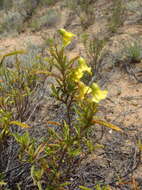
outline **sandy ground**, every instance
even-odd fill
[[[127,133],[126,144],[125,149],[128,145],[130,146],[135,143],[136,136],[139,136],[139,138],[142,138],[142,83],[135,80],[135,78],[123,68],[116,67],[105,84],[105,88],[107,88],[109,92],[108,97],[102,104],[103,112],[104,117],[107,121],[117,125],[123,129]],[[11,51],[21,49],[25,49],[29,43],[39,46],[44,43],[43,35],[50,34],[54,31],[55,33],[55,29],[43,29],[42,31],[34,33],[27,31],[14,37],[8,37],[4,39],[0,39],[0,46],[1,54]],[[119,28],[117,34],[115,34],[111,37],[111,41],[113,41],[113,45],[110,48],[114,54],[119,48],[120,43],[121,45],[121,40],[125,40],[130,39],[136,36],[140,38],[142,37],[142,25],[138,24],[126,24]],[[106,21],[103,14],[106,10],[111,4],[111,1],[107,2],[107,6],[105,7],[106,0],[103,0],[101,5],[98,0],[97,6],[101,9],[97,13],[97,18],[96,22],[85,31],[96,35],[101,32],[105,34],[106,26]],[[71,50],[70,57],[73,57],[79,54],[84,54],[84,50],[82,44],[76,45],[75,49]],[[108,139],[112,144],[112,140],[118,138],[121,142],[122,136],[117,136],[115,132],[108,130],[108,135],[104,141],[106,143]],[[67,12],[65,11],[62,16],[62,19],[57,28],[64,27],[67,19]],[[138,167],[140,168],[133,174],[137,178],[141,178],[142,167]],[[134,65],[134,71],[138,69],[138,70],[142,70],[142,61]],[[52,109],[53,105],[44,105],[42,108],[42,112],[46,113],[47,107]],[[90,165],[96,162],[96,157],[92,157]],[[78,18],[72,21],[74,23],[78,22]],[[125,189],[129,189],[128,187],[124,188],[117,188],[121,190]],[[78,30],[75,27],[73,30],[74,31]],[[142,77],[139,73],[139,78],[142,78]],[[82,172],[79,176],[83,176]],[[104,24],[100,25],[100,22]],[[85,181],[87,179],[84,177]],[[105,69],[103,72],[105,73]],[[80,172],[84,170],[80,170]]]

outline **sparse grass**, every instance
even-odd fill
[[[130,44],[126,46],[125,46],[124,50],[126,53],[127,59],[128,57],[129,62],[135,63],[136,62],[140,62],[140,61],[142,58],[142,46],[137,42],[135,42]]]
[[[100,56],[102,50],[106,42],[106,39],[100,39],[96,37],[92,36],[94,37],[90,37],[89,34],[84,33],[81,37],[82,39],[82,41],[84,45],[87,57],[90,65],[91,65],[92,69],[95,74],[96,75],[100,66],[99,64],[99,60],[98,60]]]
[[[21,16],[19,12],[10,12],[10,11],[6,14],[4,14],[4,17],[1,24],[1,33],[6,32],[10,32],[14,31],[19,32],[23,29],[23,22],[24,18]]]
[[[82,0],[78,1],[74,0],[69,1],[67,0],[66,2],[67,6],[75,12],[75,14],[79,17],[81,26],[84,31],[86,29],[95,22],[95,12],[94,3],[92,1],[88,0]]]
[[[58,0],[40,0],[40,4],[43,6],[50,6],[55,5],[55,2],[56,4]]]
[[[124,16],[124,12],[123,1],[121,0],[114,1],[116,0],[113,1],[112,14],[110,18],[109,17],[109,21],[108,28],[109,26],[109,31],[113,33],[117,32],[117,29],[123,24]]]
[[[47,11],[47,13],[42,16],[38,19],[36,18],[32,19],[30,25],[29,25],[32,31],[37,31],[41,29],[43,27],[52,27],[56,25],[60,18],[60,15],[58,11],[51,9]]]
[[[37,69],[42,69],[43,64],[37,60],[37,63],[29,63],[31,62],[25,63],[21,62],[18,57],[18,54],[23,54],[23,51],[16,51],[5,55],[1,56],[0,67],[0,141],[1,145],[0,152],[1,155],[0,160],[0,185],[1,189],[5,188],[5,184],[2,179],[5,178],[5,172],[9,172],[11,165],[15,166],[18,154],[17,153],[17,143],[14,141],[13,136],[14,132],[20,132],[21,130],[17,128],[17,125],[21,125],[22,128],[28,128],[29,126],[25,123],[20,122],[25,122],[31,119],[40,101],[44,94],[43,89],[45,79],[45,75],[43,78],[35,74]],[[5,63],[7,57],[16,56],[11,66]],[[43,66],[46,68],[46,65]],[[16,183],[15,186],[16,189]],[[15,182],[10,182],[13,183]]]
[[[0,95],[4,97],[1,97],[1,101],[4,103],[3,105],[5,109],[3,109],[7,112],[13,112],[13,117],[12,115],[13,120],[15,119],[19,119],[20,121],[24,121],[27,119],[30,109],[31,102],[34,97],[34,94],[36,94],[36,90],[38,90],[38,88],[36,88],[37,85],[40,81],[39,77],[34,74],[35,70],[38,69],[40,70],[43,67],[47,67],[40,62],[36,64],[34,63],[23,63],[19,60],[17,55],[15,60],[12,65],[5,65],[5,61],[1,63],[0,72],[0,76],[2,81],[0,85]],[[29,108],[27,109],[26,105],[27,106],[28,104]],[[6,101],[3,99],[7,99]],[[11,54],[14,55],[14,54],[15,53]]]

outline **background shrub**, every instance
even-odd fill
[[[48,10],[46,14],[45,14],[38,19],[36,18],[31,21],[30,26],[33,31],[35,31],[41,29],[43,27],[52,27],[56,25],[60,18],[60,13],[59,15],[58,11],[51,9],[49,10]]]

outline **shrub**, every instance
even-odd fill
[[[141,45],[137,42],[133,42],[135,43],[129,44],[124,48],[126,53],[126,55],[130,62],[140,62],[140,61],[142,57],[142,49]]]
[[[106,42],[106,39],[100,39],[94,36],[92,37],[88,35],[90,34],[84,33],[83,35],[82,33],[81,39],[84,45],[86,53],[90,66],[91,65],[93,72],[94,70],[94,72],[96,76],[99,71],[100,66],[99,62],[99,58],[101,54],[103,48]]]
[[[4,57],[23,52],[15,52],[3,56],[0,65],[1,73],[0,109],[1,129],[0,133],[1,137],[1,145],[6,144],[6,148],[9,144],[7,138],[11,139],[19,144],[18,156],[21,164],[26,163],[30,168],[30,174],[34,187],[40,190],[45,189],[53,190],[54,189],[62,190],[71,183],[69,180],[76,167],[80,164],[82,159],[87,159],[88,155],[94,152],[100,142],[98,138],[92,138],[90,131],[91,127],[94,132],[97,124],[102,125],[121,132],[123,130],[96,117],[99,107],[99,102],[107,97],[107,90],[101,90],[97,84],[95,83],[87,85],[82,81],[85,72],[91,75],[91,69],[83,58],[78,56],[70,60],[66,54],[66,48],[71,42],[75,35],[61,28],[59,31],[62,41],[61,45],[57,44],[51,46],[48,53],[48,65],[44,64],[41,60],[38,64],[28,65],[21,64],[16,56],[16,62],[11,70],[4,65]],[[13,130],[13,128],[17,129],[16,126],[23,128],[29,128],[26,122],[30,118],[29,114],[34,108],[29,106],[32,104],[39,101],[37,97],[37,90],[39,86],[41,87],[47,77],[52,77],[55,82],[51,84],[52,93],[52,97],[56,99],[60,104],[64,106],[65,117],[59,121],[47,120],[47,134],[42,139],[36,139],[29,134],[28,131],[22,133],[18,130]],[[14,160],[10,157],[8,161],[8,166],[4,167],[2,174],[10,172],[9,164]],[[2,178],[1,185],[5,185],[5,179],[9,185],[10,183],[6,177]],[[16,181],[19,188],[25,186],[21,181]],[[12,188],[16,188],[16,184],[13,184]],[[19,173],[18,174],[17,180],[20,178]],[[25,123],[21,123],[21,121],[25,121]]]
[[[59,21],[60,17],[59,13],[56,11],[52,9],[50,9],[47,13],[39,18],[39,21],[37,18],[32,20],[30,24],[30,26],[34,31],[37,30],[41,29],[43,27],[51,27],[55,26],[58,21]]]
[[[60,33],[63,39],[62,47],[58,47],[57,45],[51,47],[49,54],[50,56],[48,59],[49,63],[52,64],[52,71],[39,71],[42,73],[49,74],[55,79],[56,83],[52,85],[52,94],[56,99],[58,101],[65,106],[65,111],[67,116],[61,122],[49,121],[46,123],[49,125],[47,135],[47,137],[39,144],[34,140],[33,140],[25,133],[22,137],[17,134],[14,135],[16,139],[20,144],[21,147],[20,152],[20,158],[31,164],[31,176],[35,185],[40,189],[44,186],[48,189],[65,189],[62,187],[69,185],[69,181],[70,176],[74,169],[74,165],[80,163],[81,159],[86,157],[90,153],[94,151],[95,145],[88,136],[88,132],[91,126],[93,127],[96,123],[111,127],[119,131],[120,129],[103,121],[95,119],[94,117],[97,111],[99,101],[105,98],[107,93],[106,91],[101,91],[96,83],[93,83],[90,87],[84,84],[81,80],[85,71],[91,73],[91,68],[88,67],[84,59],[78,56],[71,60],[68,60],[65,54],[65,48],[71,41],[71,39],[75,36],[71,33],[67,32],[61,28]],[[56,74],[54,71],[54,66],[58,72]],[[78,63],[76,66],[76,60]],[[84,147],[86,148],[84,152]]]
[[[73,10],[78,17],[79,17],[81,26],[83,29],[84,30],[88,28],[88,27],[94,23],[95,19],[95,9],[93,5],[94,2],[89,0],[80,0],[78,1],[72,0],[70,1],[66,1],[67,6]]]
[[[0,72],[2,81],[0,85],[1,92],[0,93],[1,97],[1,101],[6,104],[3,105],[6,111],[12,112],[13,114],[12,118],[15,119],[19,119],[24,122],[27,118],[28,113],[27,113],[30,108],[26,108],[27,105],[31,106],[30,105],[30,100],[32,103],[34,96],[35,93],[36,95],[36,90],[39,90],[36,87],[39,82],[39,77],[35,75],[36,70],[37,70],[47,66],[40,62],[38,64],[32,63],[31,65],[28,61],[28,63],[23,63],[16,57],[15,61],[11,68],[7,65],[5,65],[3,61],[7,56],[11,56],[16,54],[18,53],[22,53],[22,51],[16,51],[18,52],[13,52],[4,56],[2,60],[1,65]],[[8,100],[4,102],[3,98]],[[41,80],[42,84],[44,81],[42,82]]]
[[[1,24],[1,30],[2,34],[4,32],[10,32],[14,31],[21,32],[21,31],[23,28],[23,23],[24,19],[19,12],[10,12],[10,11],[6,14],[4,14],[4,16],[3,20]]]
[[[124,9],[122,0],[117,0],[119,1],[114,1],[113,3],[112,14],[110,19],[109,20],[109,25],[108,23],[109,29],[110,31],[114,33],[117,31],[118,27],[119,27],[123,24],[124,16]]]
[[[17,129],[17,125],[23,128],[30,128],[26,123],[20,123],[27,121],[31,119],[42,96],[43,96],[43,91],[42,93],[45,78],[42,77],[42,80],[40,80],[39,76],[35,75],[36,69],[42,69],[42,63],[37,64],[38,59],[36,65],[28,63],[22,63],[18,58],[17,54],[23,53],[23,51],[16,51],[2,56],[0,64],[0,139],[1,145],[0,154],[2,155],[0,159],[0,166],[3,176],[5,172],[8,174],[11,167],[15,167],[17,155],[17,147],[16,143],[12,137],[13,132],[19,131],[20,134],[20,129]],[[5,64],[5,59],[10,56],[13,56],[16,55],[15,61],[13,62],[12,67]],[[9,181],[9,185],[14,182]],[[44,69],[46,66],[44,64]]]
[[[38,0],[14,0],[13,3],[13,8],[20,13],[21,13],[21,15],[25,17],[25,18],[32,15],[32,14],[36,8],[38,6],[39,2]]]

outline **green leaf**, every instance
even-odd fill
[[[51,87],[52,93],[52,95],[56,97],[58,96],[58,93],[56,88],[54,84],[53,83]]]
[[[64,183],[63,183],[59,186],[62,187],[63,187],[71,184],[71,182],[66,182]]]
[[[29,146],[29,145],[31,141],[31,139],[28,132],[25,132],[22,136],[17,133],[14,133],[13,135],[16,141],[20,143],[21,145],[25,146]]]
[[[20,143],[21,141],[21,136],[17,133],[13,133],[13,135],[16,141]]]
[[[35,185],[36,183],[36,182],[34,174],[35,167],[36,166],[32,165],[31,170],[31,176],[34,182]]]
[[[38,180],[37,185],[39,190],[43,190],[42,187],[40,180],[39,182]]]
[[[80,148],[73,150],[69,150],[69,155],[74,157],[80,155],[82,151],[81,150]]]
[[[20,51],[16,51],[8,53],[2,56],[0,63],[1,66],[5,58],[9,56],[21,54],[25,54],[26,52],[23,50],[18,50]]]
[[[31,170],[31,176],[34,182],[34,184],[37,184],[41,179],[43,175],[44,171],[43,169],[36,169],[34,165],[32,165]]]
[[[25,123],[22,123],[18,121],[12,121],[8,124],[20,126],[22,128],[32,128],[30,126]]]
[[[28,149],[28,154],[31,156],[31,160],[29,161],[35,161],[33,159],[35,158],[33,158],[35,155],[34,156],[35,152],[34,146],[35,145],[31,144]]]
[[[3,140],[4,137],[8,136],[9,132],[9,129],[8,131],[5,127],[0,133],[0,141]]]
[[[0,181],[0,186],[6,185],[7,183],[3,181]]]
[[[81,188],[83,190],[91,190],[91,189],[83,186],[79,186],[79,188]]]
[[[69,136],[70,130],[69,129],[69,125],[64,121],[63,131],[64,135],[64,138],[65,140],[69,140]]]
[[[95,186],[96,190],[102,190],[99,184],[98,184]]]
[[[79,126],[80,125],[75,125],[75,131],[78,137],[80,137],[81,129]]]
[[[86,144],[90,152],[93,152],[95,148],[93,142],[89,140],[88,141],[87,139]]]
[[[48,130],[49,134],[55,138],[61,141],[62,141],[62,139],[54,129],[49,127]]]
[[[111,190],[110,186],[106,185],[108,186],[104,185],[106,186],[100,186],[102,185],[98,184],[94,187],[96,190]]]
[[[5,54],[4,57],[15,55],[19,54],[23,54],[27,53],[23,50],[18,50],[20,51],[15,51]]]

